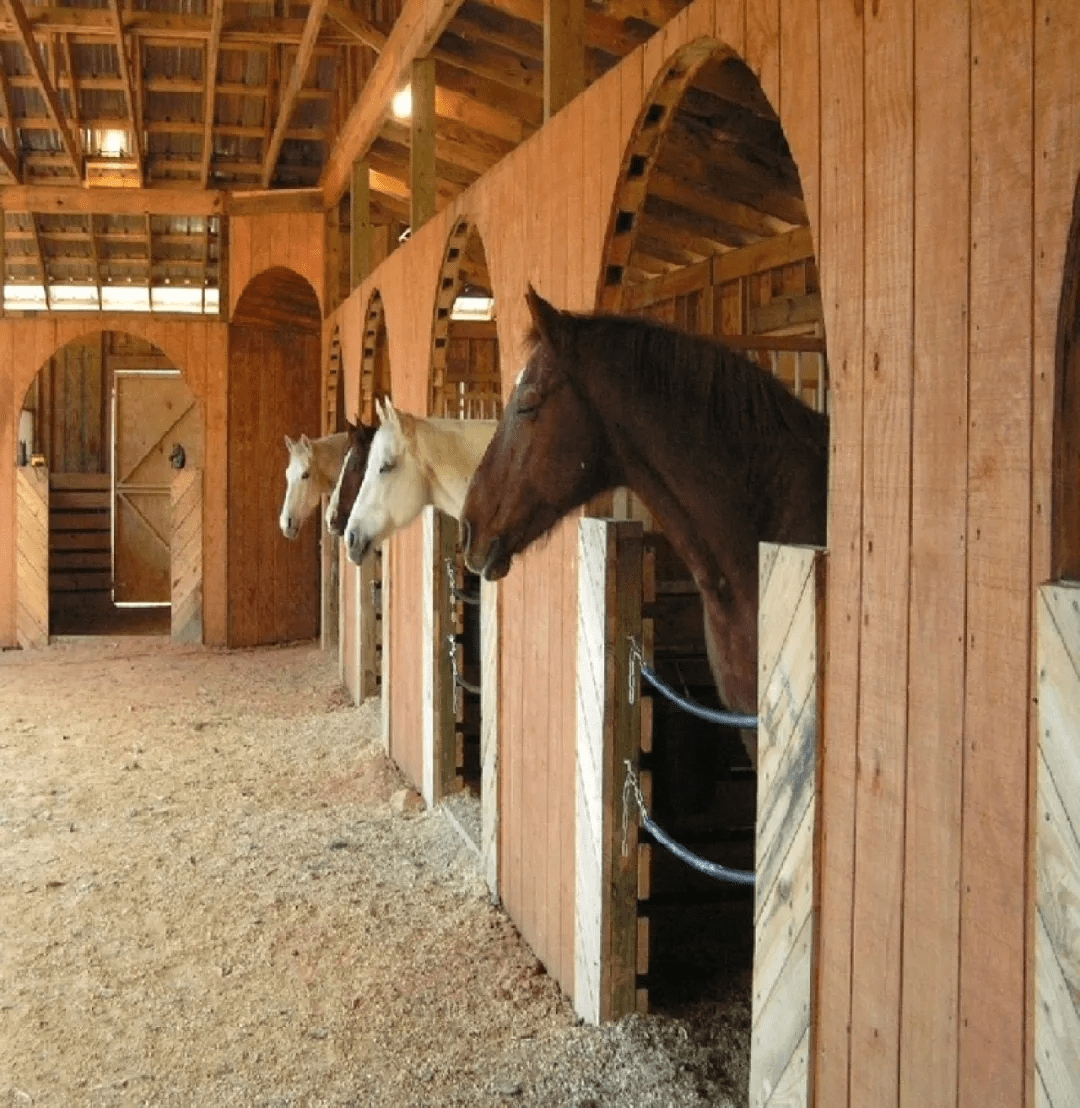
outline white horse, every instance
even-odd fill
[[[389,399],[376,404],[381,423],[371,443],[364,478],[344,530],[349,558],[358,565],[373,546],[380,544],[396,530],[410,523],[428,503],[458,519],[470,480],[495,431],[497,420],[423,419],[395,409]]]
[[[303,524],[319,505],[320,497],[334,489],[349,442],[349,432],[342,432],[320,438],[311,439],[302,434],[298,442],[284,436],[289,456],[285,473],[286,491],[279,519],[279,527],[286,538],[295,540]]]

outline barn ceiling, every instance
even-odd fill
[[[4,204],[5,285],[45,288],[49,306],[62,306],[66,287],[217,288],[219,215],[229,204],[183,203],[200,193],[230,196],[266,190],[325,188],[329,200],[342,194],[341,170],[362,140],[371,171],[372,216],[376,222],[405,223],[409,212],[409,126],[372,98],[387,95],[377,69],[379,58],[413,32],[398,17],[443,10],[432,49],[436,75],[436,165],[439,205],[447,203],[538,128],[543,120],[543,0],[312,0],[308,3],[213,0],[0,0],[0,204]],[[801,197],[779,126],[743,89],[707,80],[688,97],[661,169],[665,188],[650,196],[642,245],[654,260],[642,268],[674,265],[714,247],[723,250],[800,221]],[[685,0],[601,0],[586,6],[586,81],[594,81],[682,9]],[[679,191],[687,179],[746,165],[753,173],[729,172],[738,200],[761,215],[753,226],[702,225],[703,212]],[[55,202],[58,187],[176,193],[175,203],[111,204],[99,211]],[[746,191],[766,173],[772,190],[758,208]],[[700,151],[721,130],[725,144],[707,157]],[[365,116],[375,121],[361,140]]]

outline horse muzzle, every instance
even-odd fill
[[[350,561],[359,566],[373,546],[372,539],[367,536],[361,536],[357,530],[349,530],[345,537],[347,551]]]

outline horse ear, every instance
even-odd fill
[[[530,282],[527,289],[526,299],[537,335],[542,341],[554,348],[560,347],[565,329],[563,313],[539,295]]]
[[[306,434],[302,434],[300,440],[301,445],[305,448],[310,449],[311,447],[311,442],[309,438]]]
[[[293,441],[288,435],[284,435],[284,439],[287,450],[292,453],[294,445]]]

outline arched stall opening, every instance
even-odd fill
[[[342,681],[358,704],[368,697],[381,694],[390,684],[383,680],[384,652],[384,636],[388,623],[384,618],[384,556],[382,546],[376,547],[359,567],[348,561],[343,544],[337,543],[342,581],[352,580],[352,588],[343,590],[342,609],[343,625],[352,630],[342,638],[339,656]],[[359,389],[356,410],[350,419],[368,426],[377,425],[376,401],[391,395],[391,380],[388,339],[383,300],[378,289],[370,295],[364,319],[363,339],[358,368]],[[344,392],[339,390],[341,407],[345,405]],[[384,702],[383,713],[389,710]]]
[[[30,383],[20,412],[17,443],[19,639],[24,645],[44,644],[50,635],[139,633],[169,635],[185,641],[202,641],[202,481],[205,428],[203,413],[178,368],[156,345],[130,334],[110,329],[68,343],[47,360]]]
[[[497,708],[497,588],[466,569],[458,543],[458,522],[431,509],[426,515],[432,529],[433,569],[434,724],[432,740],[432,800],[441,800],[479,854],[491,889],[496,890],[496,819],[497,803],[496,730]],[[483,243],[474,223],[463,217],[456,222],[448,239],[434,310],[428,414],[435,418],[496,421],[502,413],[502,392],[494,297]]]
[[[1036,606],[1038,724],[1036,766],[1034,947],[1036,988],[1034,1025],[1036,1082],[1046,1093],[1047,1103],[1070,1103],[1080,1094],[1080,1077],[1075,1068],[1075,992],[1069,978],[1080,943],[1080,918],[1067,907],[1080,884],[1080,741],[1080,435],[1080,184],[1078,180],[1065,259],[1056,351],[1051,531],[1051,582],[1040,586]]]
[[[320,639],[323,650],[340,651],[341,580],[339,544],[334,536],[324,536],[320,543],[321,591]],[[345,376],[341,352],[340,324],[334,323],[326,351],[325,392],[323,435],[343,434],[347,429],[346,409],[344,396]],[[320,506],[320,519],[325,519],[329,496],[324,494]]]
[[[321,527],[305,526],[294,541],[284,539],[278,524],[282,493],[282,438],[319,435],[323,414],[320,399],[321,363],[321,312],[315,291],[303,277],[285,267],[274,267],[254,276],[239,297],[229,325],[228,435],[228,599],[227,644],[233,648],[308,639],[318,636],[320,619],[319,550]]]
[[[812,236],[798,171],[780,122],[756,76],[742,61],[714,42],[701,40],[686,47],[663,69],[648,95],[628,145],[613,203],[597,294],[598,309],[652,318],[692,333],[714,336],[744,351],[810,405],[824,412],[828,403],[825,331]],[[613,916],[626,931],[636,970],[636,992],[627,988],[606,1015],[616,1017],[632,1007],[675,1012],[698,1000],[736,998],[749,1005],[754,954],[754,889],[715,882],[672,856],[642,831],[635,893]],[[643,684],[642,734],[626,752],[638,768],[645,801],[658,824],[675,839],[705,859],[744,871],[754,869],[757,778],[741,732],[694,718]],[[641,586],[643,655],[669,687],[707,707],[721,707],[705,646],[702,601],[689,571],[640,501],[621,489],[600,512],[642,521],[645,529]],[[621,770],[612,786],[617,797],[623,784]]]

